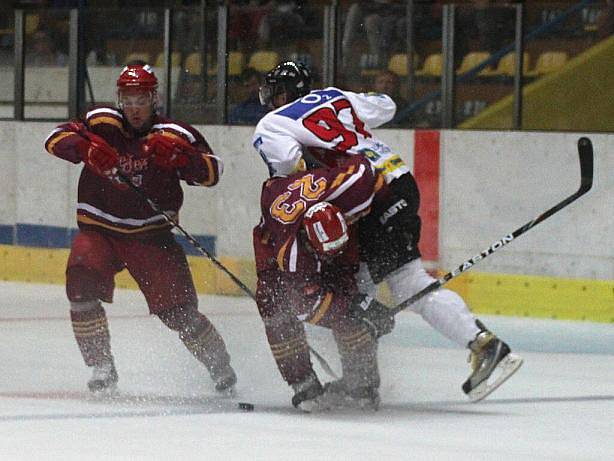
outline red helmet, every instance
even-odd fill
[[[349,240],[347,225],[345,220],[339,208],[328,202],[321,202],[310,207],[304,215],[303,226],[306,231],[308,239],[312,247],[319,253],[325,255],[332,255],[340,252],[345,248]]]
[[[122,71],[117,81],[118,90],[134,88],[140,88],[152,91],[152,92],[156,90],[158,86],[158,80],[152,68],[148,65],[127,65]]]

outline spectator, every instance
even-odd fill
[[[351,56],[351,49],[362,26],[366,34],[369,54],[377,59],[380,64],[384,62],[389,52],[394,50],[393,43],[404,43],[406,30],[405,18],[406,8],[405,4],[396,0],[374,0],[369,2],[363,1],[353,3],[348,10],[342,40],[343,56],[347,67],[353,60]]]
[[[499,0],[474,0],[475,10],[475,26],[477,29],[479,46],[480,50],[487,51],[493,53],[504,47],[506,45],[513,42],[515,31],[515,10]]]
[[[390,96],[397,106],[397,111],[405,107],[408,103],[406,99],[401,96],[400,91],[400,83],[398,75],[389,70],[384,70],[375,75],[374,86],[374,91],[378,93],[382,93]]]
[[[262,78],[261,74],[253,68],[246,68],[241,75],[241,82],[246,95],[246,99],[236,105],[231,112],[229,116],[229,121],[232,124],[247,125],[254,125],[268,112],[267,108],[261,105],[258,94]]]
[[[64,54],[56,50],[55,44],[49,33],[44,30],[37,30],[31,37],[32,42],[30,51],[26,54],[26,64],[34,66],[63,66],[67,65],[67,56]]]
[[[261,47],[270,47],[275,42],[276,44],[290,40],[294,40],[304,37],[306,24],[304,17],[302,15],[302,2],[275,0],[271,0],[265,7],[269,12],[263,17],[258,29],[258,34]]]

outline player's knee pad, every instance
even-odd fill
[[[179,306],[174,308],[163,311],[157,314],[161,321],[170,329],[179,333],[181,337],[189,338],[198,336],[201,332],[205,330],[211,325],[207,318],[199,312],[195,306]]]
[[[106,302],[111,302],[114,285],[112,280],[107,280],[95,270],[79,266],[69,266],[66,271],[66,291],[69,301],[74,302],[86,302],[94,300],[102,300]]]
[[[70,301],[70,308],[71,312],[78,313],[83,313],[95,310],[101,307],[100,301],[96,299],[97,300],[85,301]]]
[[[405,264],[387,276],[385,280],[387,282],[396,305],[408,299],[415,294],[436,280],[424,270],[421,259],[416,259],[406,264]],[[417,302],[408,307],[415,311],[419,308]]]

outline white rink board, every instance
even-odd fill
[[[440,267],[451,268],[527,222],[575,191],[579,185],[579,169],[575,144],[580,134],[567,133],[442,131],[441,142],[440,220]],[[614,157],[611,153],[614,135],[590,134],[595,147],[595,182],[593,190],[569,207],[549,219],[480,265],[480,271],[610,280],[614,278]],[[186,198],[180,221],[190,233],[216,235],[218,255],[252,258],[251,228],[259,221],[259,196],[261,184],[267,177],[266,168],[251,146],[252,127],[200,126],[202,131],[216,153],[224,159],[225,171],[219,185],[211,190],[184,186]],[[45,122],[5,122],[0,125],[0,225],[33,224],[67,227],[75,227],[74,211],[78,175],[81,167],[54,158],[43,151],[43,140],[57,124]],[[412,168],[414,132],[410,130],[376,130],[376,134],[396,149]]]
[[[478,253],[497,240],[528,222],[576,191],[581,183],[577,147],[578,134],[523,132],[444,131],[442,135],[441,231],[440,237],[443,267],[451,267]],[[480,271],[614,280],[614,156],[610,153],[614,135],[589,135],[595,150],[595,175],[593,189],[579,200],[537,226],[491,258],[480,263]]]

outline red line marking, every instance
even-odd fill
[[[420,189],[421,201],[419,212],[422,220],[422,226],[420,242],[420,248],[423,260],[437,261],[439,257],[439,194],[440,172],[440,132],[435,130],[416,130],[414,142],[414,176]]]

